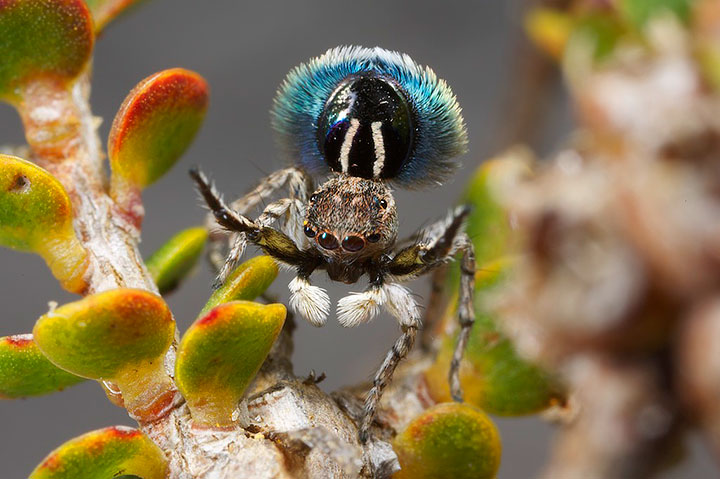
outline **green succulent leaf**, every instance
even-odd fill
[[[517,170],[526,170],[528,166],[515,160],[494,159],[485,162],[477,170],[469,182],[461,201],[471,205],[472,209],[466,224],[466,233],[473,239],[476,262],[482,264],[499,258],[508,254],[511,244],[511,231],[507,212],[499,204],[495,196],[493,189],[497,183],[501,182],[505,176],[518,174]]]
[[[0,398],[11,399],[43,395],[62,390],[83,381],[84,379],[60,369],[50,362],[39,350],[33,340],[32,334],[24,334],[5,337],[0,338]]]
[[[175,375],[176,384],[186,399],[193,418],[197,423],[209,426],[227,426],[233,423],[232,415],[245,390],[257,373],[281,330],[286,316],[286,308],[281,304],[266,305],[245,301],[234,301],[216,307],[196,321],[184,335],[178,350]]]
[[[218,305],[232,301],[239,300],[252,300],[263,294],[276,278],[278,273],[277,263],[272,258],[263,255],[251,259],[238,266],[229,276],[224,284],[212,294],[210,298],[200,314],[206,313]]]
[[[95,27],[97,34],[101,31],[113,20],[118,16],[123,13],[129,8],[134,6],[143,0],[85,0],[85,2],[89,8],[95,21]]]
[[[554,378],[537,366],[527,362],[518,356],[513,345],[497,326],[497,319],[486,306],[486,295],[503,281],[505,273],[512,262],[508,259],[481,266],[476,277],[475,313],[476,318],[460,369],[460,377],[466,401],[492,414],[511,416],[532,414],[565,401],[562,389]],[[444,338],[434,364],[424,373],[431,396],[438,402],[450,401],[451,397],[448,382],[448,374],[457,336],[450,335]],[[457,322],[457,308],[449,308],[444,319],[446,323]]]
[[[15,103],[21,99],[21,87],[36,79],[46,79],[67,84],[81,73],[91,57],[94,36],[91,16],[86,4],[81,0],[0,0],[0,79],[0,99]]]
[[[141,477],[145,479],[166,479],[168,471],[167,461],[163,453],[147,436],[137,429],[121,426],[115,426],[88,433],[68,441],[48,455],[44,460],[31,474],[29,479],[112,479],[122,474]]]
[[[515,148],[504,155],[484,162],[473,174],[460,199],[460,203],[469,205],[471,210],[464,229],[473,243],[476,264],[481,265],[509,255],[515,248],[515,240],[507,212],[500,204],[497,197],[499,191],[504,185],[530,173],[528,152],[521,148]],[[455,261],[451,266],[448,291],[452,292],[457,291],[460,279],[459,261]]]
[[[203,251],[208,236],[206,228],[196,227],[185,230],[175,235],[169,240],[145,262],[162,295],[175,289],[178,285],[192,270]]]
[[[171,168],[192,142],[202,123],[208,106],[209,92],[207,84],[201,76],[191,71],[177,68],[157,73],[141,81],[125,99],[112,124],[108,145],[112,176],[111,194],[119,201],[127,201],[126,196],[155,182]]]
[[[629,23],[638,28],[643,28],[649,20],[658,15],[664,13],[671,13],[684,22],[689,22],[692,7],[695,0],[620,0],[617,2],[621,14]]]
[[[85,287],[83,277],[87,264],[87,255],[75,234],[73,227],[73,213],[70,200],[63,186],[48,172],[32,163],[16,157],[0,154],[0,245],[23,251],[35,252],[44,258],[54,275],[67,290],[80,293]]]
[[[600,61],[608,57],[614,50],[618,42],[626,32],[626,30],[617,16],[609,12],[590,12],[576,20],[574,30],[573,28],[569,42],[575,42],[580,41],[585,42],[589,42],[592,47],[593,59]]]
[[[466,401],[494,414],[515,416],[534,413],[561,401],[563,397],[558,386],[548,374],[518,356],[512,344],[497,326],[496,317],[486,305],[488,294],[503,281],[512,265],[516,239],[506,212],[499,203],[499,196],[507,184],[511,184],[530,174],[530,159],[524,149],[515,149],[498,158],[485,162],[473,175],[462,201],[473,206],[466,229],[475,246],[477,265],[474,304],[476,319],[459,372]],[[455,292],[448,309],[435,327],[440,339],[439,349],[435,362],[424,374],[432,397],[438,402],[451,401],[448,374],[456,340],[457,327],[457,286],[459,282],[459,268],[456,261],[452,269],[450,290]]]
[[[428,409],[410,423],[406,429],[393,439],[393,448],[396,452],[402,469],[393,475],[393,479],[430,479],[443,477],[457,479],[494,479],[500,464],[501,454],[501,442],[497,429],[491,420],[479,409],[464,403],[442,403]]]
[[[164,369],[164,357],[174,337],[175,324],[169,309],[161,297],[146,291],[130,289],[117,289],[88,296],[78,301],[66,304],[51,311],[38,320],[33,331],[35,341],[42,352],[56,365],[79,376],[115,384],[121,392],[125,406],[135,417],[144,418],[152,417],[167,406],[173,398],[174,389]]]

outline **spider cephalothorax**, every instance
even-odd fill
[[[378,48],[339,47],[292,70],[278,92],[272,113],[272,122],[291,161],[296,165],[271,174],[252,192],[227,206],[200,172],[191,172],[212,212],[215,221],[231,235],[232,246],[224,263],[214,253],[221,283],[241,255],[248,240],[279,261],[296,268],[297,276],[290,282],[290,306],[313,325],[322,326],[327,320],[331,303],[325,290],[309,283],[312,273],[324,269],[332,280],[353,284],[366,274],[369,284],[363,292],[353,293],[337,302],[337,320],[348,328],[370,320],[383,308],[399,321],[402,332],[377,373],[367,398],[359,437],[366,441],[377,404],[396,366],[411,350],[420,322],[420,310],[411,292],[400,283],[424,274],[462,253],[462,278],[459,313],[461,331],[450,371],[452,396],[461,400],[458,365],[474,319],[472,301],[475,266],[472,245],[462,229],[468,210],[464,207],[453,208],[447,217],[423,229],[405,247],[397,248],[398,215],[389,183],[411,188],[442,183],[458,165],[453,158],[465,151],[467,140],[459,106],[448,86],[429,69],[418,66],[408,56]],[[244,214],[286,186],[290,196],[269,203],[254,222]],[[315,190],[311,174],[331,175]],[[280,219],[280,229],[270,226]]]
[[[307,207],[306,218],[303,223],[304,233],[318,250],[340,266],[378,256],[394,245],[397,237],[398,222],[395,202],[389,188],[382,182],[344,175],[338,175],[325,183],[311,195]],[[351,281],[337,275],[333,269],[327,268],[331,279],[355,283],[356,277]]]

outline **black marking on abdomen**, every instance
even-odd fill
[[[413,126],[413,114],[409,103],[394,81],[388,78],[368,74],[349,78],[338,87],[328,100],[318,123],[318,146],[332,170],[359,177],[389,179],[396,175],[410,156],[413,146],[414,133]]]

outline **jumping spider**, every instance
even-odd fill
[[[326,291],[309,283],[312,272],[324,269],[332,280],[353,284],[365,273],[370,283],[363,293],[352,293],[338,302],[337,317],[342,326],[351,327],[372,320],[382,306],[399,321],[402,332],[383,362],[368,393],[360,429],[360,440],[366,442],[378,402],[394,371],[413,346],[420,323],[420,310],[410,291],[399,283],[425,274],[462,253],[459,316],[461,329],[449,376],[453,398],[463,400],[458,375],[459,364],[474,318],[472,303],[475,264],[472,244],[462,229],[468,207],[454,208],[447,217],[420,231],[405,247],[397,247],[398,217],[389,182],[408,187],[442,183],[458,165],[450,160],[465,151],[467,141],[465,128],[456,99],[447,85],[428,68],[422,68],[406,55],[377,48],[339,47],[292,70],[278,91],[272,112],[273,124],[295,166],[272,173],[255,190],[228,206],[200,171],[190,171],[218,224],[230,233],[232,247],[223,265],[216,248],[215,260],[220,271],[216,284],[221,284],[238,261],[248,240],[273,258],[296,269],[298,275],[289,283],[291,308],[315,326],[325,325],[331,304]],[[269,204],[254,222],[244,214],[286,186],[289,196]],[[315,190],[310,173],[331,175]],[[275,220],[282,223],[280,230],[270,226]]]

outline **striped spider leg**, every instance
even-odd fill
[[[298,224],[309,192],[313,190],[313,180],[302,170],[295,167],[289,167],[275,172],[265,178],[251,191],[242,197],[232,202],[229,206],[233,211],[245,215],[261,203],[266,201],[278,192],[286,188],[288,192],[288,197],[279,199],[267,205],[261,214],[255,221],[259,224],[269,226],[274,222],[285,216],[284,224],[290,230],[292,238],[301,245],[303,240],[301,229],[297,228],[293,231],[291,227]],[[211,264],[218,273],[217,277],[213,285],[214,290],[224,283],[228,275],[237,265],[247,245],[246,233],[234,232],[228,233],[226,229],[217,228],[217,221],[211,212],[205,222],[211,234],[208,255]]]
[[[446,218],[431,225],[419,233],[417,241],[397,253],[381,267],[381,277],[372,282],[370,288],[379,288],[383,290],[382,300],[385,307],[399,322],[403,332],[394,344],[374,377],[373,385],[366,398],[360,430],[360,438],[363,443],[368,439],[370,427],[383,393],[400,361],[405,358],[413,347],[418,330],[421,324],[419,310],[409,290],[396,283],[421,276],[452,260],[458,253],[462,253],[461,266],[461,288],[459,298],[459,314],[460,332],[454,352],[449,375],[452,396],[454,400],[461,402],[463,396],[459,378],[459,366],[475,319],[473,307],[473,296],[475,276],[475,265],[473,244],[463,230],[463,223],[469,212],[468,207],[457,207]],[[385,277],[393,278],[394,282],[385,282]]]

